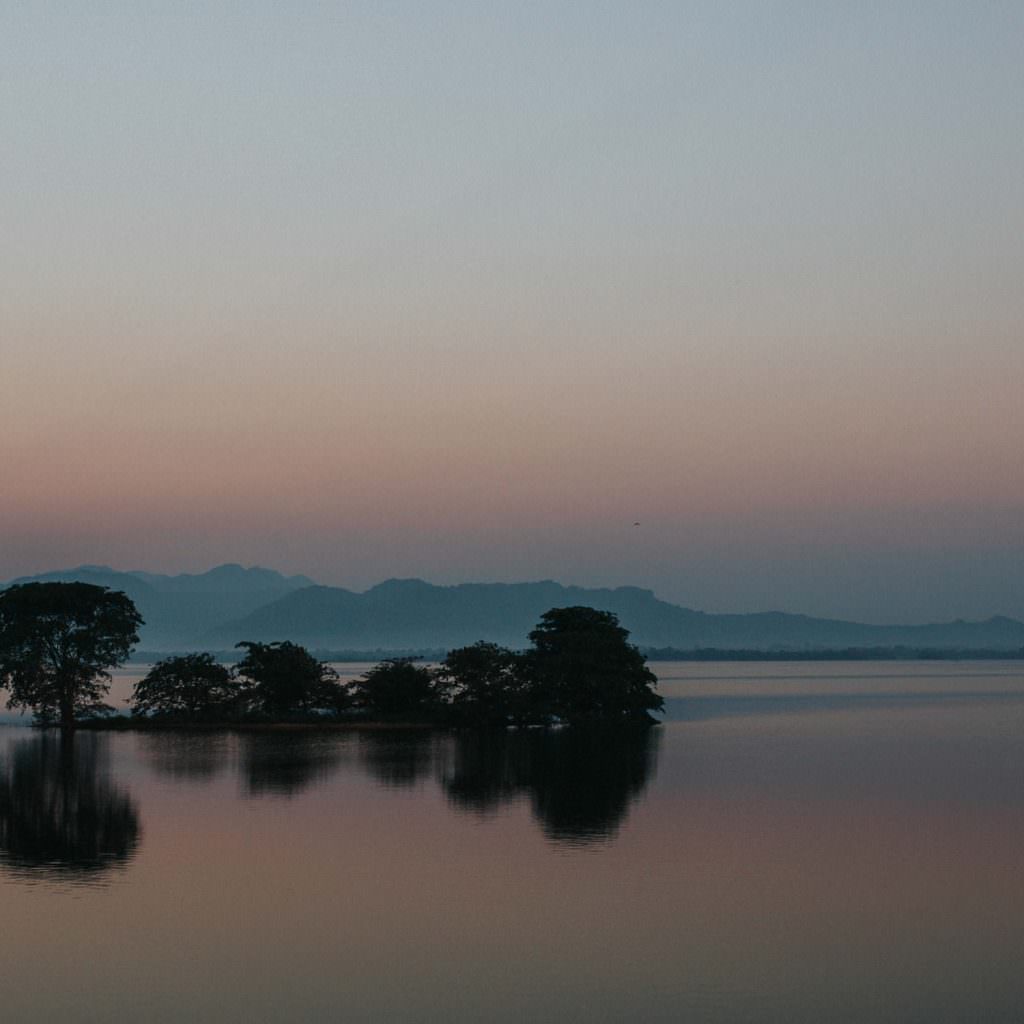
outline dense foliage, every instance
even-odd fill
[[[401,717],[415,721],[435,717],[442,708],[433,673],[425,667],[416,665],[413,658],[395,658],[385,660],[371,669],[353,684],[355,707],[369,718],[393,719]]]
[[[156,663],[149,672],[135,687],[132,699],[132,715],[137,716],[152,716],[193,720],[225,719],[237,715],[242,706],[243,685],[227,666],[218,663],[212,655],[204,653],[165,658]]]
[[[348,690],[339,683],[336,671],[300,646],[286,641],[271,643],[244,642],[237,645],[247,651],[236,670],[244,685],[244,693],[250,708],[255,714],[271,718],[292,717],[305,714],[337,713],[348,707]]]
[[[473,645],[450,651],[438,668],[435,677],[440,696],[449,710],[453,724],[469,726],[499,726],[528,722],[531,716],[530,686],[524,671],[524,660],[521,655],[493,643],[482,641]]]
[[[624,719],[638,721],[650,720],[650,712],[662,710],[664,700],[653,690],[657,680],[637,647],[628,643],[628,633],[612,613],[579,606],[549,610],[542,616],[540,624],[528,635],[534,647],[524,655],[536,706],[545,714],[566,722]]]
[[[109,688],[109,669],[124,661],[137,641],[142,619],[131,600],[123,593],[87,583],[48,582],[13,585],[0,593],[0,685],[9,691],[8,707],[30,709],[38,721],[73,728],[77,719],[111,711],[102,701]]]

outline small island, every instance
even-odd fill
[[[103,699],[109,690],[110,670],[124,663],[137,641],[142,618],[126,594],[87,583],[47,583],[16,584],[0,594],[0,687],[8,691],[8,707],[31,710],[37,725],[94,729],[330,727],[337,728],[391,727],[489,729],[597,724],[652,725],[664,701],[655,691],[656,677],[613,613],[580,606],[549,609],[529,635],[530,647],[518,652],[486,641],[450,651],[432,668],[407,657],[385,659],[356,680],[343,683],[334,669],[294,642],[240,642],[244,657],[231,668],[204,652],[173,656],[157,662],[135,688],[129,703],[131,716],[118,715]]]

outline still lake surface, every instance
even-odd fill
[[[669,707],[667,723],[640,736],[539,733],[495,737],[382,733],[80,735],[69,750],[53,734],[0,725],[0,1014],[4,1021],[404,1021],[993,1022],[1024,1020],[1024,666],[1020,663],[655,663]],[[125,695],[133,677],[121,674],[114,695]]]

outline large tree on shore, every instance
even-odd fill
[[[150,716],[188,720],[211,719],[231,717],[238,713],[242,687],[227,666],[220,664],[210,653],[194,653],[186,655],[169,657],[157,662],[149,672],[135,687],[130,701],[132,715],[138,717]]]
[[[107,709],[102,700],[109,689],[109,669],[123,662],[138,641],[138,630],[143,621],[131,600],[123,593],[87,583],[46,582],[15,585],[0,592],[0,685],[9,691],[8,707],[31,709],[39,721],[59,724],[64,730],[73,728],[78,717],[92,715]]]
[[[305,648],[288,641],[265,643],[244,641],[235,646],[247,652],[236,668],[237,676],[242,680],[244,695],[256,713],[271,718],[287,717],[306,714],[338,713],[346,708],[348,703],[348,690],[338,679],[336,671],[327,664],[318,660]]]
[[[569,723],[605,721],[655,722],[651,712],[662,710],[664,701],[654,690],[656,679],[638,648],[628,642],[629,632],[620,625],[616,614],[581,606],[552,609],[542,615],[540,623],[529,635],[533,648],[525,653],[525,672],[530,682],[533,706],[540,715]]]

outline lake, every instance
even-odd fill
[[[286,1021],[995,1022],[1024,1020],[1024,664],[1017,662],[831,663],[655,663],[669,707],[667,723],[653,730],[596,735],[568,730],[494,736],[409,733],[81,734],[70,747],[50,733],[0,725],[0,1003],[4,1021]],[[123,672],[114,689],[123,697],[133,677]]]

